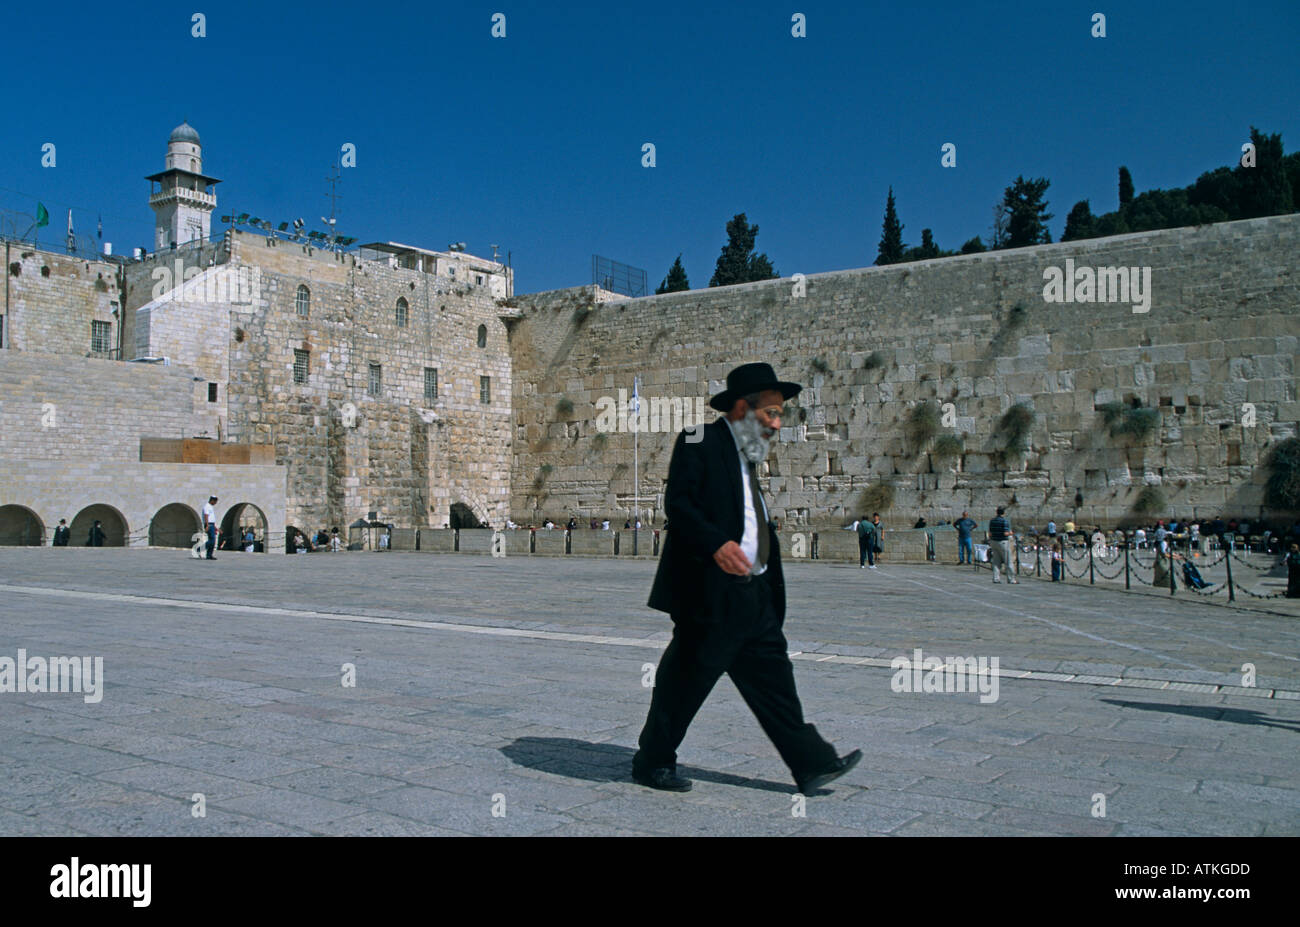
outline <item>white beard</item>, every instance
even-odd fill
[[[751,408],[743,418],[732,423],[742,455],[750,462],[757,464],[766,458],[769,452],[771,439],[776,433],[772,430],[767,428],[758,421],[755,413]]]

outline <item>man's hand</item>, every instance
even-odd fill
[[[745,556],[737,542],[729,541],[713,553],[713,559],[724,572],[735,575],[745,575],[749,573],[752,565]]]

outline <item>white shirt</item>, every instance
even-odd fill
[[[739,458],[743,490],[744,510],[744,530],[740,544],[742,552],[751,564],[756,564],[758,553],[758,541],[759,521],[753,505],[753,494],[750,484],[748,461],[742,452],[731,421],[727,420],[728,427],[736,443]],[[751,573],[757,575],[766,571],[767,567],[765,563],[760,569],[751,569]],[[766,530],[767,514],[765,509],[763,513],[763,529]]]
[[[210,502],[204,504],[202,512],[205,530],[208,524],[215,524],[215,511],[213,506]]]

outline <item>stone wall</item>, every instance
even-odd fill
[[[92,321],[108,323],[108,346],[111,351],[119,346],[118,311],[121,301],[117,264],[36,249],[29,245],[6,241],[4,247],[5,301],[0,313],[4,315],[2,349],[43,354],[63,354],[85,357],[92,353]]]
[[[194,382],[194,371],[188,368],[0,350],[0,460],[44,459],[70,461],[98,460],[139,461],[139,444],[142,437],[188,438],[205,434],[216,437],[216,418],[208,412],[203,384]]]
[[[726,372],[742,362],[769,360],[781,376],[804,384],[762,474],[774,514],[790,527],[843,525],[867,508],[879,508],[890,526],[908,526],[922,513],[931,524],[967,509],[984,521],[996,505],[1009,505],[1017,523],[1075,520],[1115,523],[1130,514],[1143,486],[1157,486],[1164,499],[1157,516],[1260,515],[1266,449],[1295,430],[1300,413],[1295,386],[1300,285],[1294,259],[1300,251],[1300,216],[1285,216],[847,271],[629,300],[589,287],[520,296],[521,318],[510,323],[515,375],[511,516],[521,523],[606,516],[621,524],[632,499],[633,435],[597,431],[596,403],[641,376],[643,397],[707,398],[723,389]],[[1057,303],[1044,300],[1045,271],[1069,260],[1092,267],[1150,267],[1152,298],[1144,313],[1125,303]],[[642,507],[656,521],[675,426],[639,436]],[[962,437],[964,453],[944,461],[907,437],[908,415],[924,399],[946,414],[940,433]],[[1111,438],[1096,407],[1116,400],[1159,409],[1159,431],[1143,440]],[[1024,452],[1007,452],[1001,416],[1022,402],[1034,413]],[[863,498],[893,493],[893,506]]]

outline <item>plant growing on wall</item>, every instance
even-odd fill
[[[1142,515],[1151,515],[1163,512],[1166,506],[1166,498],[1158,486],[1147,485],[1139,492],[1132,507],[1133,514]]]
[[[574,410],[574,403],[566,396],[561,396],[557,403],[556,408],[558,416],[562,418],[567,418],[571,416]]]
[[[1026,443],[1032,428],[1035,417],[1033,410],[1027,403],[1017,403],[1005,411],[997,423],[996,433],[1000,441],[999,453],[1004,462],[1019,458],[1023,455]]]
[[[813,358],[810,363],[812,371],[826,375],[830,373],[830,366],[822,357],[818,356]]]
[[[1112,438],[1140,442],[1156,432],[1160,424],[1161,418],[1158,410],[1137,405],[1128,405],[1118,402],[1109,402],[1097,407],[1102,424]]]
[[[946,460],[959,457],[964,453],[964,442],[960,437],[950,434],[945,434],[938,437],[932,446],[931,453],[936,460]]]
[[[890,485],[881,483],[869,486],[863,490],[859,500],[862,513],[869,514],[873,512],[886,512],[892,507],[895,497],[895,488]]]
[[[863,360],[863,369],[868,370],[874,370],[883,367],[885,363],[885,356],[880,350],[875,350]]]
[[[1284,440],[1274,447],[1267,459],[1267,466],[1269,473],[1265,488],[1265,501],[1268,506],[1275,509],[1293,510],[1300,509],[1300,438],[1292,437]]]
[[[940,412],[936,404],[929,401],[924,401],[910,408],[904,430],[908,441],[913,446],[916,453],[920,453],[928,442],[937,434],[941,423],[941,417]]]

